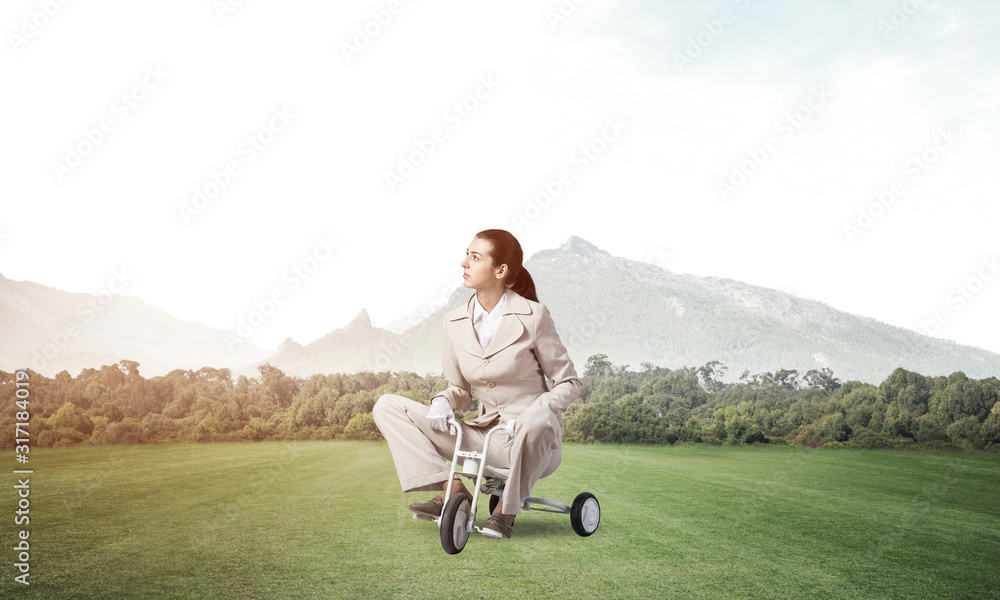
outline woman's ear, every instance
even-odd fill
[[[506,264],[501,264],[497,270],[496,277],[498,279],[502,279],[507,275],[508,269]]]

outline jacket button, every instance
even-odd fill
[[[497,409],[500,413],[501,412],[505,410],[505,407],[501,405],[502,406],[498,406]]]
[[[486,365],[490,363],[489,359],[483,359],[482,362],[483,365]]]
[[[495,383],[493,382],[488,382],[487,385],[487,387],[491,388],[495,387]]]

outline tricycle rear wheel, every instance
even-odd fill
[[[600,506],[595,496],[587,491],[578,495],[574,501],[570,513],[572,526],[575,532],[582,537],[586,537],[591,535],[597,530],[600,520]]]

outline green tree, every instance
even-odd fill
[[[990,447],[1000,445],[1000,400],[992,408],[989,415],[983,423],[980,432],[983,439],[983,444],[985,448],[990,449]]]
[[[286,407],[290,405],[294,396],[298,393],[300,383],[297,379],[287,376],[279,369],[268,364],[257,367],[260,373],[260,380],[264,387],[270,394],[276,404],[280,407]]]
[[[814,369],[809,371],[804,375],[803,380],[807,386],[811,388],[822,389],[832,392],[841,387],[840,381],[834,377],[831,369],[825,367],[818,371]]]
[[[886,411],[886,415],[881,430],[882,433],[891,437],[915,438],[915,422],[912,414],[908,411],[899,406],[898,402],[891,402]]]
[[[817,430],[824,441],[846,442],[850,437],[852,433],[852,429],[847,423],[846,419],[842,413],[836,413],[827,415],[820,419],[817,425]]]
[[[728,369],[726,365],[718,361],[711,361],[697,369],[696,373],[701,380],[706,391],[713,393],[720,392],[725,388],[725,384],[721,380]]]
[[[74,404],[70,402],[66,402],[62,406],[53,416],[48,419],[48,426],[52,429],[68,429],[76,431],[82,435],[81,440],[90,435],[93,430],[93,423],[89,417],[79,414]]]
[[[380,432],[375,424],[372,414],[370,412],[357,414],[348,423],[343,432],[343,438],[351,440],[376,440],[383,439]]]
[[[981,433],[981,425],[976,417],[970,415],[959,420],[954,423],[947,428],[947,434],[956,445],[968,450],[983,449],[983,439]]]
[[[934,391],[934,381],[930,378],[898,367],[879,387],[887,403],[896,403],[902,409],[907,411],[916,416],[926,413],[928,409],[928,403]]]
[[[584,376],[590,378],[602,379],[613,374],[614,368],[612,364],[608,359],[607,354],[596,354],[590,356],[586,362]]]
[[[602,380],[597,384],[589,398],[589,402],[615,402],[626,395],[637,392],[635,385],[624,378],[616,377],[611,377]]]

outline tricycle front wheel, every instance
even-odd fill
[[[452,495],[442,512],[440,526],[441,543],[447,554],[458,554],[463,550],[469,537],[470,533],[467,526],[471,509],[471,502],[465,494],[459,493]]]

